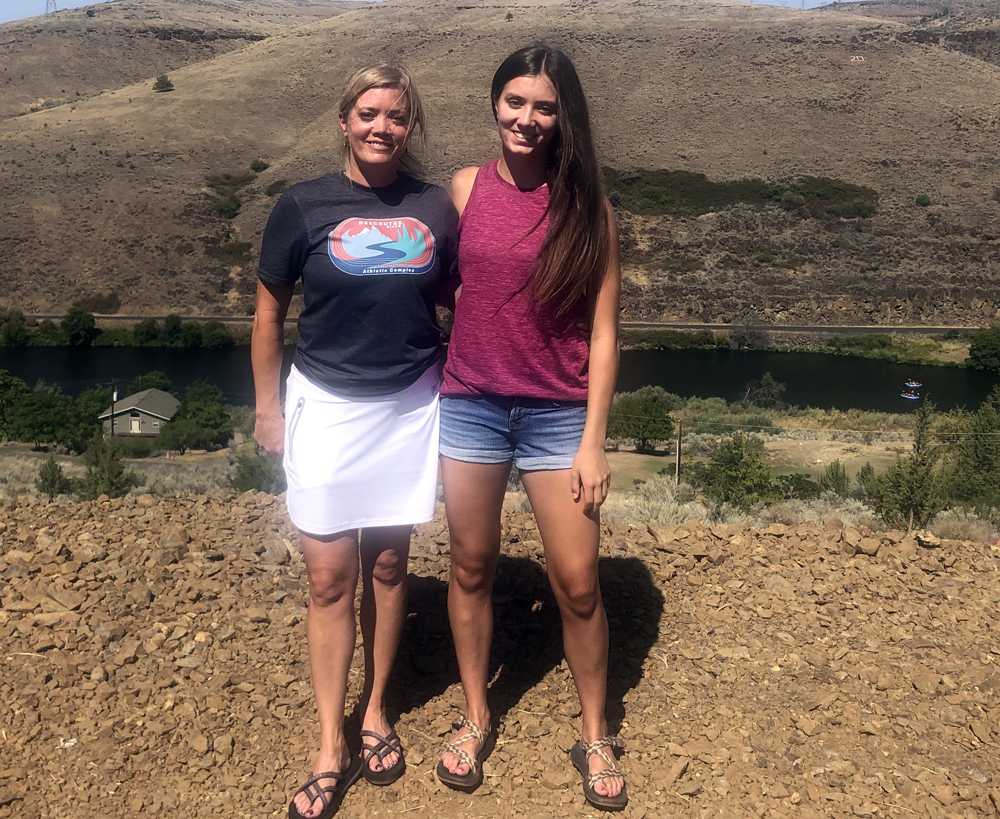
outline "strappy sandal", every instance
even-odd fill
[[[437,779],[450,788],[470,793],[477,789],[483,782],[482,764],[488,758],[495,746],[496,740],[496,730],[491,724],[485,732],[474,723],[463,716],[453,723],[453,730],[458,731],[462,729],[467,731],[444,745],[443,752],[449,752],[458,757],[460,761],[469,767],[469,772],[464,775],[453,773],[444,765],[443,761],[439,761],[436,767]],[[475,758],[460,746],[472,739],[480,743]]]
[[[406,769],[401,740],[393,729],[385,736],[371,730],[362,730],[360,734],[362,741],[361,749],[363,765],[362,775],[366,781],[375,785],[384,786],[391,784],[400,778]],[[381,765],[384,761],[385,757],[395,752],[398,756],[397,761],[391,767],[376,771],[371,768],[371,758],[376,757]],[[377,740],[375,745],[366,745],[363,741],[366,736]]]
[[[358,757],[352,757],[348,767],[341,771],[327,771],[314,774],[296,791],[289,805],[288,815],[289,819],[330,819],[338,810],[348,790],[362,774],[362,760]],[[314,817],[307,817],[300,813],[295,804],[295,799],[302,792],[310,801],[310,807],[316,799],[320,799],[322,804],[322,812]],[[318,783],[324,779],[336,779],[336,784],[321,788]]]
[[[614,736],[607,736],[588,744],[581,741],[576,742],[570,751],[570,757],[575,767],[581,775],[584,795],[587,801],[593,806],[603,810],[621,810],[629,803],[624,780],[622,789],[617,796],[611,797],[602,795],[595,790],[595,786],[598,782],[616,777],[625,778],[615,762],[615,755],[624,750],[621,740]],[[597,754],[608,767],[590,774],[588,763],[590,756]]]

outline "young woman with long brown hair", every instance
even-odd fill
[[[491,591],[499,552],[501,508],[510,468],[517,467],[538,522],[549,579],[561,612],[565,655],[579,693],[582,717],[581,739],[570,752],[589,802],[601,808],[620,809],[627,803],[624,779],[616,763],[617,739],[609,735],[605,714],[609,632],[598,579],[599,509],[609,490],[610,471],[603,447],[617,374],[620,273],[614,215],[602,191],[585,96],[570,58],[557,49],[538,46],[516,51],[501,64],[492,81],[491,98],[501,142],[501,158],[481,167],[463,169],[454,176],[451,195],[460,214],[459,263],[461,287],[442,388],[441,453],[452,562],[447,604],[467,707],[437,766],[438,779],[455,789],[472,790],[483,781],[482,765],[496,739],[487,699],[487,677],[492,629]]]
[[[406,578],[411,525],[433,518],[437,483],[441,338],[435,315],[435,297],[452,268],[457,216],[446,191],[404,172],[411,164],[410,144],[424,123],[419,95],[407,71],[384,63],[357,71],[348,81],[338,110],[345,155],[345,169],[291,187],[275,205],[263,237],[252,351],[256,398],[255,439],[266,451],[283,454],[289,516],[299,532],[309,578],[308,645],[321,740],[309,777],[287,809],[291,819],[326,819],[336,811],[347,789],[361,776],[380,786],[396,780],[405,770],[402,745],[388,720],[384,695],[407,611]],[[361,703],[361,758],[350,755],[343,728],[345,700],[356,635],[355,589],[360,574],[363,588],[360,613],[366,678]],[[279,396],[283,325],[295,283],[301,279],[304,293],[295,358],[288,380],[283,414]]]

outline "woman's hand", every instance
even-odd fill
[[[586,508],[598,509],[607,497],[610,486],[610,468],[603,447],[589,446],[581,446],[574,459],[571,469],[571,489],[574,501],[578,502],[582,499]]]
[[[273,455],[280,455],[283,451],[284,427],[284,418],[280,412],[275,413],[258,413],[256,417],[253,438],[266,453]]]

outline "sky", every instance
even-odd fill
[[[0,0],[0,23],[43,14],[45,10],[45,0]],[[93,5],[101,0],[55,0],[59,9],[77,8],[88,5]],[[755,4],[766,3],[772,5],[780,5],[798,8],[803,4],[803,0],[752,0]],[[804,0],[804,8],[813,8],[826,4],[832,0]]]
[[[44,14],[46,6],[45,0],[0,0],[0,22],[4,22]],[[73,8],[89,5],[94,5],[96,0],[56,0],[58,9]]]

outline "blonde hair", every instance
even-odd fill
[[[425,136],[425,121],[423,108],[420,96],[409,72],[401,66],[387,63],[379,63],[359,69],[347,81],[338,108],[340,117],[346,122],[359,97],[370,90],[377,88],[400,88],[400,97],[406,101],[409,117],[400,160],[400,168],[411,174],[420,173],[420,163],[410,150],[411,140],[417,131],[416,137],[423,143]],[[346,134],[342,147],[345,170],[347,170],[350,159],[350,150]]]

